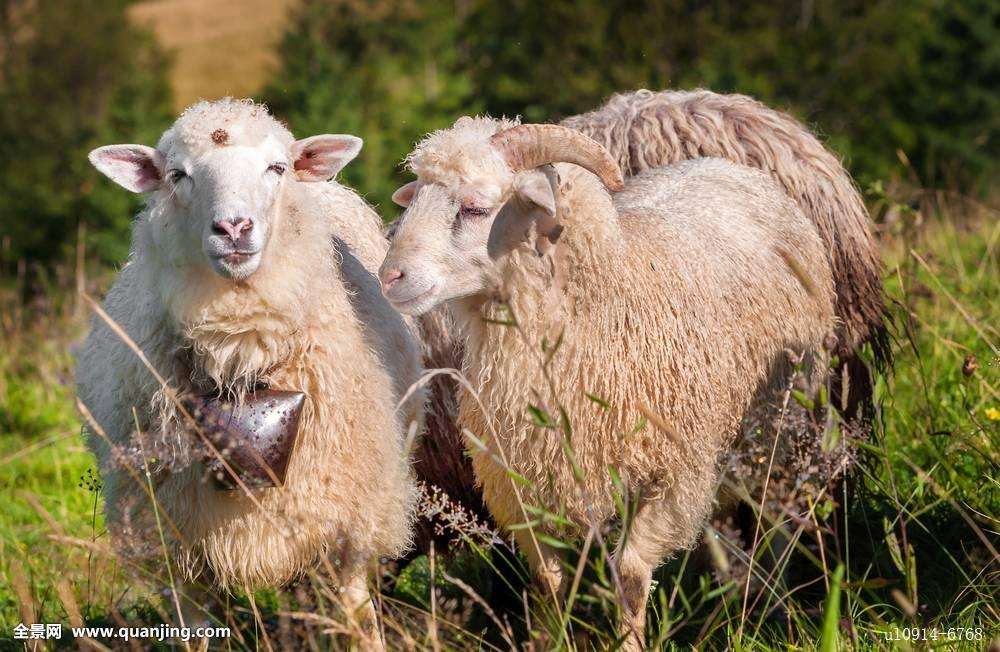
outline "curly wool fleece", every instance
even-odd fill
[[[409,546],[415,488],[404,445],[407,424],[418,417],[423,397],[419,393],[401,410],[395,410],[405,390],[420,374],[420,348],[414,329],[386,304],[373,275],[387,248],[377,215],[352,191],[334,183],[287,183],[280,201],[281,221],[259,270],[245,282],[235,283],[202,269],[165,266],[151,236],[157,219],[184,219],[165,191],[154,193],[136,220],[130,257],[108,294],[103,307],[178,394],[200,394],[227,388],[237,393],[261,380],[276,388],[303,391],[308,397],[285,486],[249,496],[215,490],[199,464],[191,461],[192,439],[174,403],[127,345],[99,318],[78,355],[77,379],[80,397],[106,438],[93,429],[88,438],[104,477],[108,526],[119,544],[130,548],[157,536],[151,502],[136,481],[136,451],[144,461],[156,454],[155,494],[172,558],[186,579],[197,579],[207,565],[208,579],[222,586],[277,585],[311,568],[323,558],[336,558],[346,577],[364,574],[371,559],[397,555]],[[165,155],[180,143],[189,148],[217,146],[223,129],[228,143],[251,144],[272,138],[289,145],[293,136],[259,104],[231,100],[194,105],[159,141]]]

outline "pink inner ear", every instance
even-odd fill
[[[299,180],[306,181],[322,181],[331,179],[356,156],[361,147],[362,140],[353,136],[325,134],[296,141],[292,146],[293,167]]]
[[[158,186],[162,179],[161,174],[154,160],[145,152],[129,148],[113,148],[103,153],[102,157],[111,169],[125,177],[129,177],[135,189],[141,192],[150,190]]]
[[[134,156],[131,161],[136,165],[135,170],[137,185],[144,187],[155,185],[162,180],[160,172],[154,162],[148,156]]]
[[[318,158],[314,151],[311,150],[303,153],[294,163],[294,169],[310,171],[325,165],[327,164],[322,158]]]
[[[294,169],[310,171],[329,167],[330,163],[329,159],[330,155],[338,154],[350,149],[351,143],[331,142],[326,142],[308,146],[302,152],[294,163]]]

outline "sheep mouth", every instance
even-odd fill
[[[411,314],[419,314],[429,309],[430,299],[432,299],[437,292],[438,288],[436,284],[431,284],[429,287],[416,293],[405,299],[399,299],[386,297],[393,308],[400,312]]]
[[[238,264],[244,262],[257,255],[260,252],[254,251],[236,251],[220,255],[218,258],[223,261],[230,264]]]
[[[260,260],[260,251],[233,251],[219,254],[211,257],[212,265],[217,273],[226,278],[234,280],[244,280],[256,271]]]
[[[244,262],[258,255],[261,251],[257,249],[232,249],[234,250],[223,251],[210,256],[218,262],[233,264],[238,264]]]

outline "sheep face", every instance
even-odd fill
[[[159,251],[170,252],[171,264],[185,266],[207,262],[215,272],[226,278],[243,281],[258,269],[270,234],[279,227],[280,212],[277,207],[289,165],[288,156],[276,142],[268,141],[256,147],[224,147],[195,156],[181,148],[166,153],[164,181],[166,199],[175,209],[164,213],[150,231]]]
[[[452,187],[439,183],[420,181],[411,204],[397,225],[390,250],[380,270],[379,275],[384,295],[397,310],[406,314],[422,314],[445,300],[479,293],[489,288],[498,271],[498,260],[501,250],[492,234],[500,231],[495,227],[503,206],[510,199],[511,188],[496,183],[462,184]]]
[[[397,310],[406,314],[419,315],[445,301],[490,291],[496,284],[504,256],[527,238],[536,206],[552,206],[552,189],[546,175],[536,170],[514,173],[489,139],[503,125],[497,120],[462,118],[452,129],[434,134],[410,156],[410,164],[419,179],[400,188],[393,196],[394,202],[406,207],[395,228],[390,249],[380,271],[383,294]]]
[[[392,198],[406,209],[396,226],[389,252],[379,273],[384,295],[397,310],[409,314],[422,314],[443,301],[497,291],[508,254],[533,240],[539,253],[546,251],[559,235],[557,204],[559,179],[551,163],[568,162],[582,166],[597,175],[609,190],[618,191],[623,185],[620,168],[605,149],[585,135],[557,125],[519,125],[513,121],[463,117],[450,129],[433,133],[418,145],[408,161],[418,180],[400,188]]]
[[[115,182],[136,193],[151,193],[148,210],[141,215],[148,238],[165,265],[178,270],[206,266],[224,278],[242,282],[258,271],[268,244],[280,226],[282,194],[289,183],[329,180],[360,151],[361,140],[353,136],[325,135],[294,141],[287,129],[271,117],[264,108],[251,103],[226,100],[214,103],[201,103],[185,112],[154,148],[140,145],[114,145],[98,148],[89,155],[93,164]]]

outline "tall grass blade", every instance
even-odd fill
[[[824,606],[824,612],[821,639],[819,648],[820,652],[836,652],[838,648],[839,637],[840,603],[841,584],[844,574],[844,565],[839,563],[833,574],[828,594]]]

